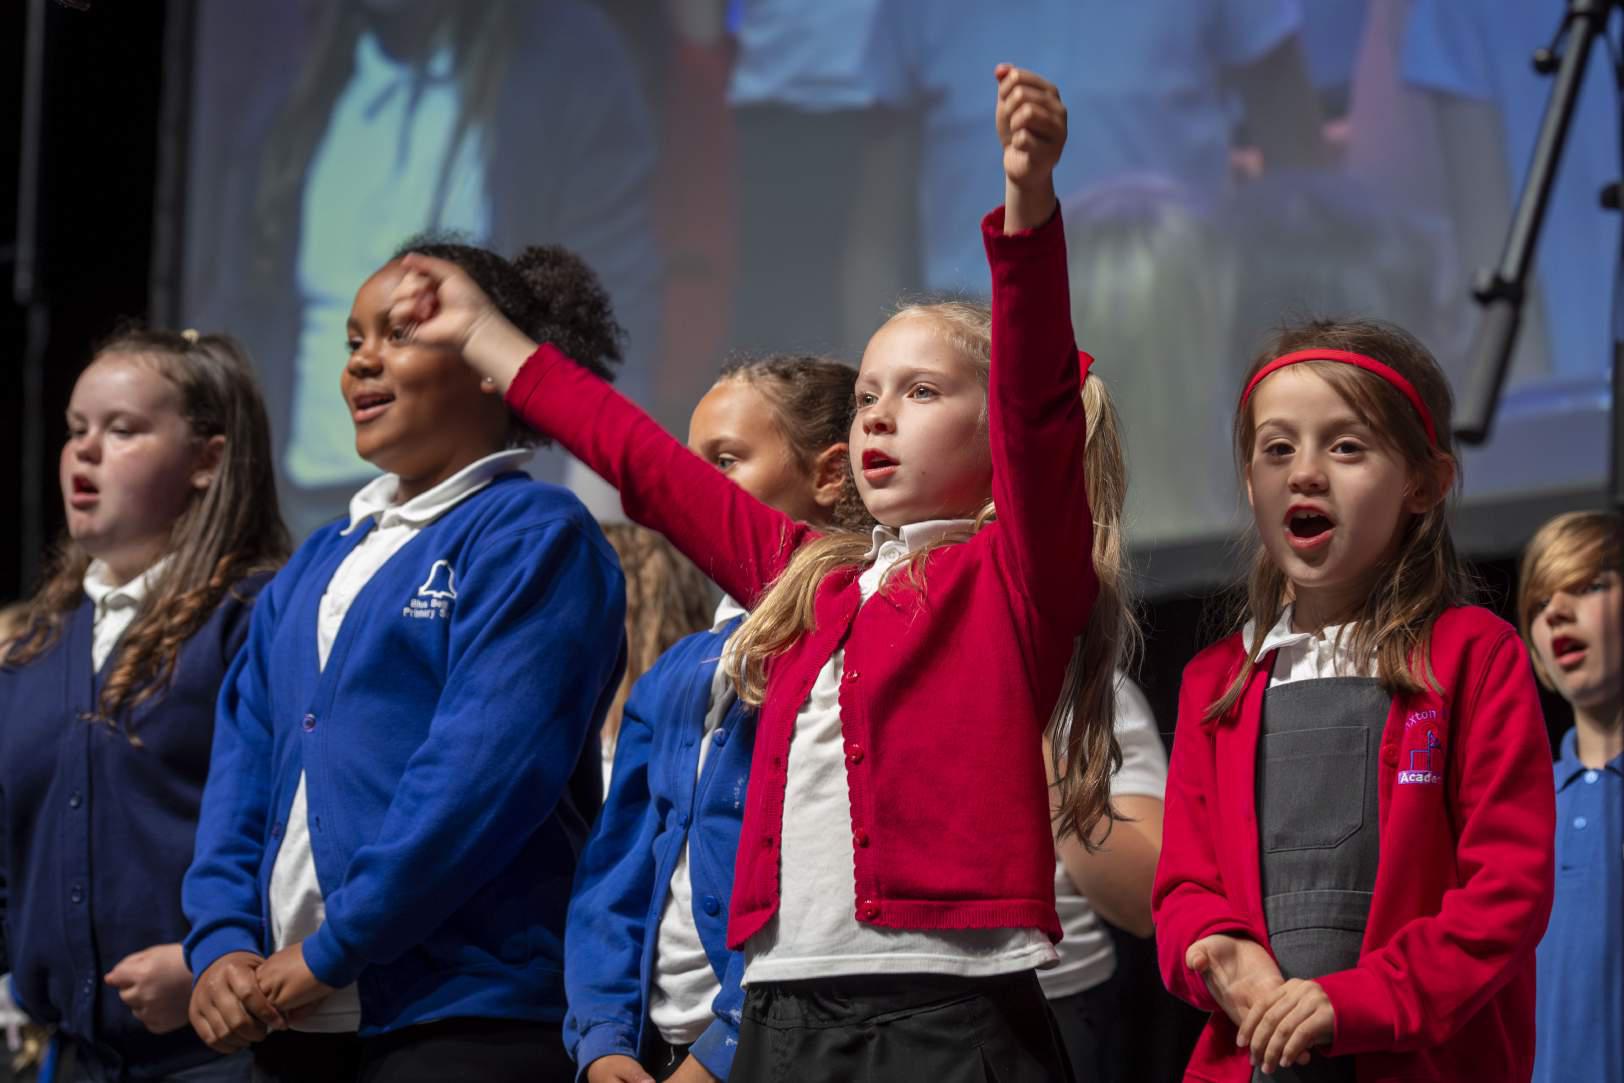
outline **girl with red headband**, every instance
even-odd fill
[[[1528,1079],[1532,1067],[1535,955],[1552,903],[1554,800],[1546,733],[1527,658],[1513,627],[1467,601],[1469,579],[1450,538],[1445,504],[1457,476],[1446,378],[1424,345],[1394,326],[1370,322],[1313,322],[1281,331],[1251,369],[1236,417],[1233,439],[1259,538],[1237,632],[1198,655],[1185,670],[1166,803],[1164,848],[1152,897],[1160,962],[1169,990],[1212,1014],[1184,1078],[1231,1083],[1270,1077],[1298,1081]]]

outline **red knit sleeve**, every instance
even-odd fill
[[[1189,946],[1207,936],[1222,933],[1254,938],[1252,931],[1228,898],[1215,835],[1218,826],[1213,797],[1217,793],[1215,731],[1202,717],[1213,697],[1213,682],[1207,672],[1217,660],[1211,653],[1200,656],[1186,668],[1181,685],[1177,725],[1166,791],[1162,852],[1153,885],[1152,906],[1159,966],[1167,989],[1200,1009],[1219,1010],[1202,977],[1184,964]]]
[[[1075,636],[1082,633],[1098,589],[1091,556],[1093,522],[1083,472],[1086,423],[1080,396],[1081,374],[1071,323],[1063,223],[1058,209],[1045,225],[1006,236],[1003,231],[1004,209],[998,208],[983,219],[983,234],[992,276],[992,357],[989,390],[989,433],[998,536],[1016,592],[1055,626]]]
[[[1454,857],[1461,885],[1445,893],[1440,911],[1410,922],[1380,948],[1364,956],[1356,967],[1317,979],[1332,1002],[1337,1026],[1330,1055],[1415,1049],[1442,1043],[1492,998],[1533,952],[1546,929],[1553,897],[1555,798],[1548,739],[1535,686],[1523,646],[1510,626],[1496,620],[1499,629],[1466,646],[1463,688],[1453,707],[1452,800],[1458,824]]]
[[[523,365],[505,396],[508,404],[531,428],[552,438],[619,490],[628,517],[664,535],[725,592],[750,608],[787,564],[795,549],[816,533],[751,496],[672,437],[634,403],[550,345],[542,345]]]

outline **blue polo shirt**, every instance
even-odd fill
[[[1555,769],[1557,810],[1555,899],[1548,930],[1538,950],[1535,1083],[1567,1083],[1578,1080],[1616,1080],[1624,1070],[1624,754],[1598,769],[1588,768],[1578,759],[1574,729],[1565,734]]]

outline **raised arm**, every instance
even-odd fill
[[[1064,234],[1051,176],[1067,135],[1065,107],[1053,85],[1033,73],[1000,64],[996,127],[1005,150],[1006,204],[983,219],[983,234],[992,276],[992,360],[989,390],[989,428],[995,505],[1013,584],[1071,635],[1081,634],[1096,593],[1091,554],[1093,528],[1083,471],[1087,427],[1081,397],[1081,371],[1071,325]]]
[[[390,318],[419,341],[459,351],[530,427],[556,441],[619,490],[629,518],[662,534],[730,595],[752,606],[813,531],[752,497],[681,444],[632,401],[549,345],[538,346],[501,314],[468,275],[453,263],[414,254],[405,257],[409,272],[396,289]]]

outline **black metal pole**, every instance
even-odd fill
[[[1529,271],[1592,47],[1603,32],[1616,0],[1569,0],[1565,17],[1567,37],[1525,180],[1498,266],[1482,275],[1473,293],[1485,310],[1471,349],[1472,375],[1456,416],[1456,434],[1463,443],[1478,445],[1488,438],[1520,325]]]
[[[40,541],[45,531],[45,491],[41,479],[46,476],[44,447],[45,355],[49,339],[49,312],[41,286],[39,261],[43,170],[44,85],[46,56],[46,0],[32,0],[28,9],[26,33],[22,136],[19,151],[19,184],[16,259],[12,287],[15,302],[26,311],[25,346],[20,360],[21,418],[21,459],[19,463],[18,586],[23,597],[34,590],[41,562]]]

